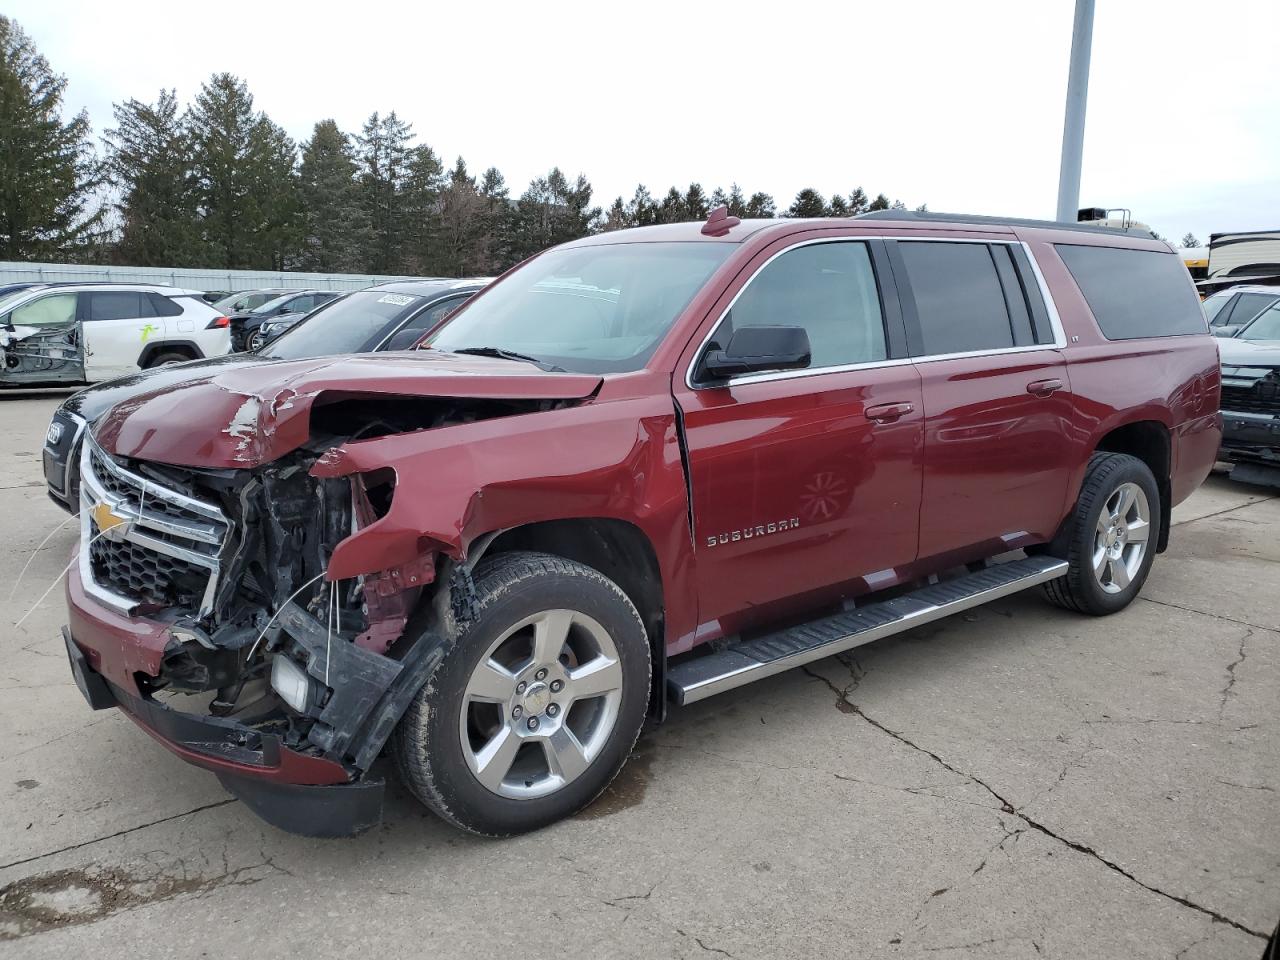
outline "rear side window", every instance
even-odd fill
[[[1006,294],[992,249],[983,243],[899,241],[897,247],[906,269],[918,319],[918,343],[911,345],[916,356],[926,356],[1003,349],[1031,341],[1025,301],[1017,290],[1019,336],[1016,340]],[[1001,247],[997,252],[1006,259],[1009,253]]]
[[[1277,299],[1277,294],[1250,293],[1246,292],[1239,295],[1229,315],[1223,320],[1223,324],[1243,324],[1252,319]]]
[[[96,321],[148,318],[155,316],[148,298],[142,293],[131,291],[113,291],[111,292],[89,292],[85,294],[88,300],[88,309],[85,315],[87,320]]]
[[[1110,340],[1201,334],[1206,332],[1204,314],[1190,284],[1185,266],[1176,254],[1113,247],[1058,244],[1056,249],[1082,292],[1104,336]]]
[[[179,305],[169,298],[157,293],[150,293],[146,295],[156,316],[167,317],[181,315],[182,309]]]
[[[834,242],[805,245],[786,251],[765,266],[744,289],[716,332],[716,342],[727,345],[732,331],[751,326],[791,325],[805,328],[811,346],[811,369],[882,360],[887,357],[885,331],[874,273],[866,245],[860,242]]]

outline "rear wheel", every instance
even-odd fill
[[[147,364],[147,368],[152,368],[186,362],[193,358],[185,354],[176,352],[163,352],[154,356]]]
[[[621,769],[641,730],[648,702],[651,666],[647,633],[636,609],[618,586],[591,567],[547,554],[509,553],[480,564],[476,581],[479,606],[477,616],[462,629],[438,668],[414,700],[397,729],[393,748],[402,776],[418,797],[447,821],[477,834],[503,836],[540,828],[572,814],[595,798]]]
[[[1078,500],[1067,552],[1068,574],[1044,586],[1048,597],[1062,607],[1093,615],[1106,615],[1123,609],[1138,595],[1154,560],[1161,514],[1158,486],[1148,466],[1140,460],[1127,454],[1099,453],[1093,456]]]

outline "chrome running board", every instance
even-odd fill
[[[994,565],[949,581],[932,584],[909,594],[778,631],[669,667],[667,678],[670,697],[677,705],[686,705],[758,680],[928,623],[1057,578],[1067,573],[1067,562],[1052,557],[1036,556]]]

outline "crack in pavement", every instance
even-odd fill
[[[139,831],[186,816],[238,802],[234,797],[199,806],[187,811],[160,818],[150,822],[124,829],[99,837],[66,846],[55,850],[2,864],[0,864],[0,871],[27,864]]]
[[[1213,518],[1248,508],[1266,502],[1277,499],[1277,495],[1261,495],[1255,500],[1251,501],[1198,517],[1172,523],[1171,527],[1191,524],[1199,521]]]
[[[1237,659],[1226,667],[1228,678],[1227,682],[1222,690],[1218,714],[1221,720],[1224,716],[1228,700],[1231,696],[1237,680],[1235,669],[1242,664],[1246,658],[1245,646],[1247,642],[1254,634],[1254,630],[1250,628],[1240,641]]]
[[[1014,806],[987,783],[973,774],[960,770],[935,753],[915,743],[902,734],[893,730],[866,714],[861,707],[846,698],[843,690],[826,678],[813,672],[807,667],[800,667],[803,672],[827,686],[847,708],[842,707],[842,712],[853,713],[875,728],[912,749],[929,757],[948,770],[980,786],[999,802],[1001,811],[1016,817],[1038,832],[1080,853],[1087,855],[1112,871],[1150,892],[1183,906],[1201,913],[1252,936],[1265,941],[1270,935],[1251,928],[1212,909],[1145,883],[1130,872],[1086,844],[1068,839]]]
[[[1197,609],[1167,601],[1154,599],[1150,597],[1139,595],[1136,599],[1215,619],[1240,625],[1256,630],[1260,630],[1268,632],[1277,632],[1274,627],[1269,627],[1227,616]]]

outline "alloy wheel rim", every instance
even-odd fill
[[[558,609],[539,612],[516,623],[492,643],[473,669],[462,695],[460,737],[464,759],[475,778],[490,792],[512,799],[533,799],[555,793],[582,775],[602,752],[616,724],[622,695],[622,669],[615,641],[598,621],[578,611]]]
[[[1092,557],[1092,567],[1095,578],[1104,591],[1116,595],[1126,589],[1137,575],[1147,552],[1151,530],[1151,517],[1149,503],[1144,491],[1137,483],[1127,482],[1118,487],[1106,500],[1096,525]]]

